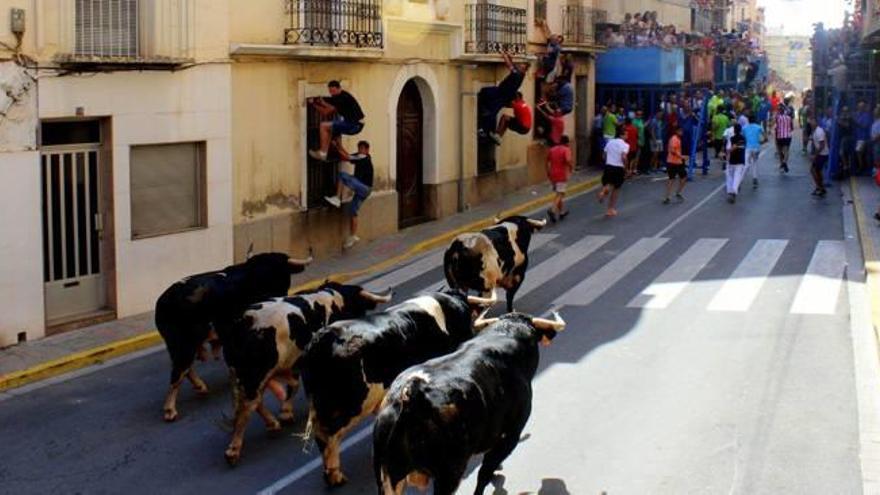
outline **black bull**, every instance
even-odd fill
[[[546,220],[536,220],[521,216],[513,216],[497,221],[495,225],[479,232],[467,233],[458,235],[444,254],[444,273],[449,287],[466,291],[473,290],[486,296],[500,285],[506,292],[507,312],[513,311],[513,303],[515,295],[524,280],[529,258],[528,251],[532,234],[546,225]]]
[[[283,253],[264,253],[251,256],[243,263],[230,266],[221,270],[194,275],[173,284],[158,298],[155,309],[155,317],[157,328],[165,343],[172,362],[170,385],[164,404],[164,417],[166,421],[174,421],[177,417],[176,399],[179,388],[184,377],[188,377],[199,394],[207,394],[207,386],[194,371],[193,363],[209,338],[222,344],[224,336],[233,320],[250,305],[269,298],[287,295],[291,282],[291,275],[302,272],[311,261],[311,257],[304,260],[294,259]],[[215,357],[219,349],[219,344],[215,349]]]
[[[402,494],[408,483],[425,491],[433,478],[435,495],[454,495],[472,456],[485,453],[478,475],[475,495],[481,495],[501,463],[514,451],[531,411],[532,395],[531,382],[537,370],[539,358],[538,343],[548,343],[566,324],[556,315],[553,321],[513,313],[489,320],[478,319],[474,326],[476,330],[487,327],[453,353],[436,358],[406,370],[393,382],[377,415],[373,438],[374,471],[380,495]]]

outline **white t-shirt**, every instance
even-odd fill
[[[823,156],[828,156],[829,152],[827,140],[825,131],[821,126],[817,126],[812,136],[813,145],[815,149],[819,148],[820,143],[825,143],[823,150],[819,154]]]
[[[734,127],[731,126],[731,127],[726,128],[724,132],[723,137],[725,141],[725,149],[730,152],[731,146],[731,139],[735,134]]]
[[[622,139],[616,138],[609,141],[606,145],[604,149],[606,156],[606,164],[610,166],[624,167],[624,164],[622,160],[622,155],[629,153],[629,145]]]

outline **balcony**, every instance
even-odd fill
[[[473,55],[488,54],[498,54],[504,51],[509,52],[513,55],[522,56],[526,55],[527,28],[526,23],[527,13],[525,9],[512,8],[489,3],[482,2],[466,4],[465,25],[465,53]]]
[[[382,0],[344,0],[338,1],[316,0],[287,0],[287,11],[290,27],[284,31],[286,45],[296,45],[382,49],[384,41],[382,23]]]
[[[607,11],[579,5],[563,5],[562,12],[563,27],[562,32],[567,46],[594,46],[598,44],[597,39],[597,25],[603,24],[607,22]]]

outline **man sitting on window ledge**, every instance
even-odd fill
[[[343,246],[344,249],[351,249],[360,239],[357,235],[359,209],[363,203],[370,195],[373,184],[373,167],[369,153],[370,147],[368,141],[359,141],[358,146],[358,153],[354,155],[341,155],[354,166],[354,176],[345,172],[340,172],[337,187],[337,195],[325,197],[326,201],[337,208],[341,207],[341,199],[343,192],[343,187],[350,189],[353,193],[349,208],[351,216],[350,221],[350,235],[346,240]]]
[[[528,64],[514,64],[509,54],[505,51],[502,55],[510,73],[496,86],[483,87],[479,92],[477,98],[478,106],[478,132],[480,137],[489,137],[499,145],[502,143],[501,138],[496,131],[496,122],[500,111],[513,102],[528,70]]]
[[[320,122],[320,148],[316,150],[310,150],[309,154],[316,160],[327,161],[327,154],[331,141],[342,156],[348,155],[341,146],[340,135],[356,135],[362,132],[364,115],[358,101],[348,92],[342,89],[340,83],[336,80],[328,82],[328,89],[331,96],[327,98],[319,97],[308,100],[322,116],[336,114],[332,121]]]

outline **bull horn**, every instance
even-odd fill
[[[248,248],[246,255],[246,259],[250,259],[253,256],[254,246],[253,242],[251,242]]]
[[[535,229],[541,229],[546,226],[547,222],[546,218],[542,220],[531,219],[527,219],[528,223]]]
[[[360,296],[369,301],[379,304],[384,304],[390,302],[393,296],[393,292],[390,288],[386,294],[377,294],[369,291],[365,289],[361,289]]]
[[[477,318],[473,324],[473,326],[476,331],[480,331],[486,327],[497,322],[500,318],[485,318],[486,314],[488,313],[489,309],[485,309]]]
[[[493,217],[493,221],[496,225],[497,224],[501,223],[502,220],[502,216],[500,212]]]
[[[308,256],[310,257],[303,259],[289,258],[288,263],[295,266],[300,267],[306,266],[312,263],[314,260],[312,256]]]
[[[538,318],[532,318],[532,323],[538,330],[552,330],[558,332],[565,330],[566,325],[565,321],[561,317],[557,311],[553,311],[553,320]]]
[[[491,307],[498,301],[497,294],[493,289],[491,297],[487,298],[476,296],[467,296],[467,301],[469,305],[474,306],[486,306]]]

